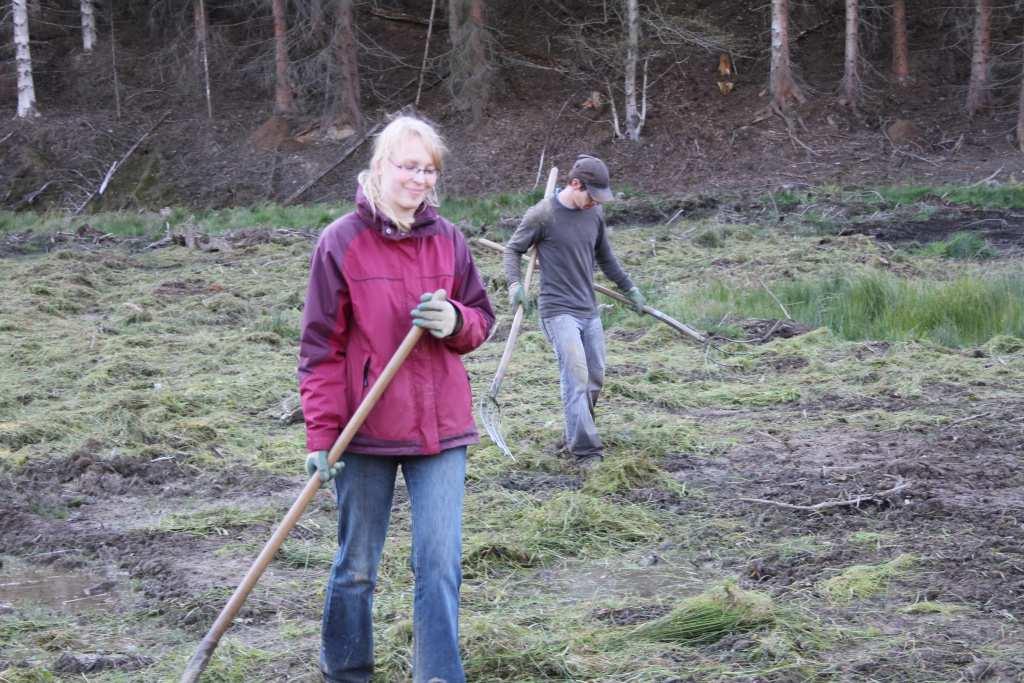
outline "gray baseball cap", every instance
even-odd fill
[[[603,203],[610,201],[614,198],[610,188],[610,180],[608,168],[602,160],[591,155],[581,154],[577,158],[568,176],[570,181],[575,178],[579,179],[586,187],[586,191],[595,201]]]

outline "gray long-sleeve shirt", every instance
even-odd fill
[[[521,257],[532,245],[537,244],[539,263],[542,267],[539,302],[539,312],[542,319],[564,314],[585,318],[595,317],[598,313],[593,284],[595,265],[624,292],[632,288],[633,283],[612,252],[601,207],[580,210],[567,208],[558,200],[557,193],[550,198],[545,198],[526,212],[519,226],[505,246],[503,265],[509,283],[521,281]]]

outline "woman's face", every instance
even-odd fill
[[[426,198],[437,182],[437,170],[427,147],[418,136],[409,136],[404,142],[396,147],[391,154],[382,161],[381,176],[382,199],[400,216],[411,216]]]

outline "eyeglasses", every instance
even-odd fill
[[[397,169],[410,177],[414,177],[422,173],[424,180],[432,180],[436,178],[439,171],[435,168],[418,167],[415,163],[409,162],[400,164],[389,160],[389,162]]]

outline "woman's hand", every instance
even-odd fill
[[[428,292],[421,295],[421,302],[411,313],[413,324],[428,331],[436,338],[444,338],[450,336],[458,330],[459,316],[457,309],[447,300],[432,300],[433,292]]]

